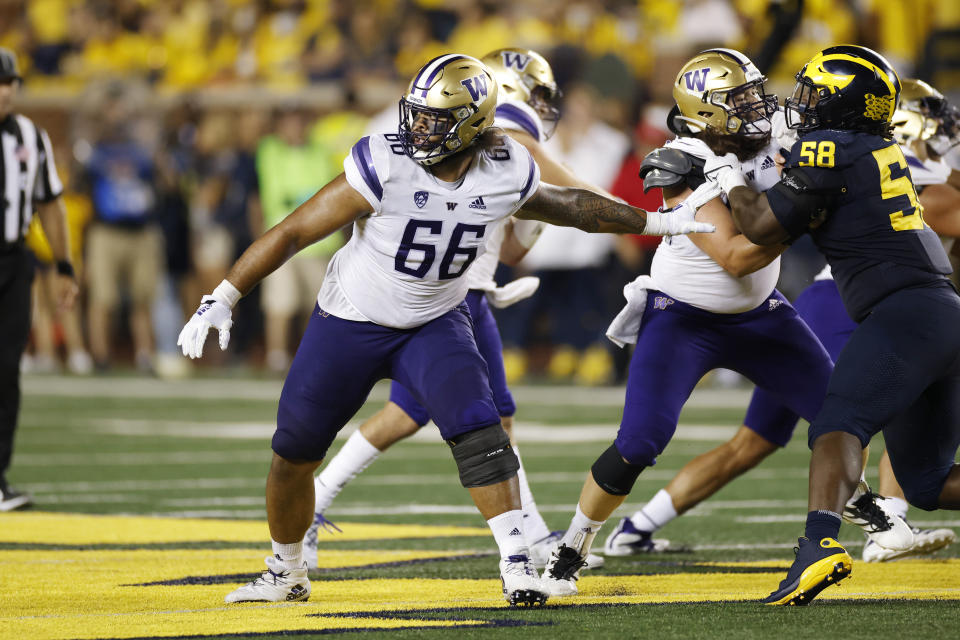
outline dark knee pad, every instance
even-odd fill
[[[615,445],[612,445],[598,457],[591,469],[593,477],[598,486],[606,492],[612,495],[628,495],[644,467],[643,465],[636,465],[625,462]]]
[[[461,482],[465,488],[483,487],[499,483],[516,476],[520,466],[519,461],[510,444],[509,438],[501,425],[495,424],[458,436],[448,441],[458,468]]]

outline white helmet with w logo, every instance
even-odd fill
[[[544,124],[544,135],[547,139],[553,132],[561,114],[556,104],[562,95],[557,86],[551,66],[543,56],[532,50],[520,48],[505,48],[490,52],[481,59],[494,74],[500,87],[500,100],[511,100],[526,103],[537,112]]]
[[[492,124],[498,95],[498,85],[493,75],[481,61],[469,56],[457,54],[447,54],[435,58],[422,67],[413,79],[406,94],[400,101],[400,137],[407,155],[424,166],[432,165],[470,146],[481,132]]]

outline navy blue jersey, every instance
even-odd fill
[[[891,293],[904,288],[943,281],[952,270],[938,237],[924,222],[906,160],[898,145],[879,136],[853,131],[819,130],[802,137],[792,148],[780,184],[767,192],[768,201],[775,216],[795,239],[808,230],[831,267],[847,311],[854,320],[861,321],[878,302]]]

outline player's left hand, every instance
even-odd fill
[[[747,186],[743,177],[741,164],[735,154],[729,153],[722,156],[713,156],[706,159],[703,171],[706,179],[719,185],[724,194],[728,195],[732,189],[738,186]]]
[[[64,311],[72,309],[79,291],[79,287],[74,276],[62,274],[58,274],[56,280],[56,288],[55,297],[59,310]]]
[[[192,358],[198,358],[202,356],[204,345],[209,329],[216,328],[219,334],[219,343],[221,350],[225,350],[228,345],[232,323],[232,311],[229,304],[212,296],[203,296],[200,307],[186,324],[179,335],[177,343],[182,349],[183,354]]]

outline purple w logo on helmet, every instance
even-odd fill
[[[506,51],[502,53],[503,63],[506,68],[516,67],[517,70],[522,72],[530,62],[531,57],[520,53]]]
[[[486,98],[488,94],[487,79],[484,75],[479,75],[462,80],[461,84],[469,90],[471,97],[474,101],[478,100],[481,96]]]
[[[709,66],[705,68],[691,71],[684,74],[687,89],[690,90],[703,91],[705,88],[706,79],[710,70]]]

